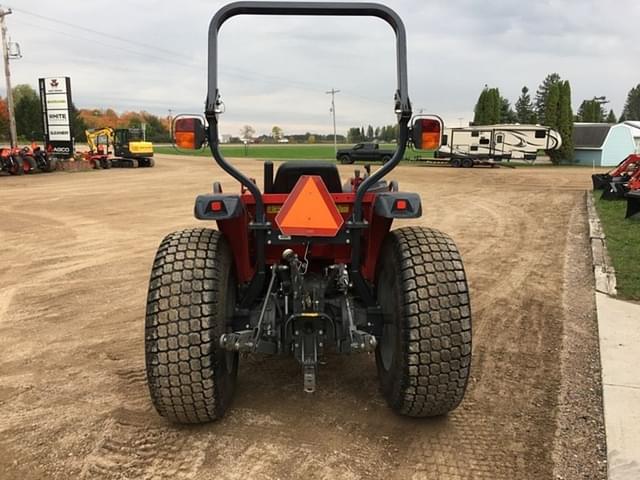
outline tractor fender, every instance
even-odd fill
[[[395,192],[385,192],[377,194],[374,206],[374,210],[376,215],[386,218],[419,218],[422,214],[421,201],[420,197],[417,193]]]
[[[197,196],[195,203],[194,212],[195,217],[200,220],[225,220],[235,218],[241,216],[244,212],[244,208],[239,195],[225,194],[206,194]]]

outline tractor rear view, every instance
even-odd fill
[[[322,387],[320,364],[327,354],[373,353],[383,395],[394,412],[415,417],[443,415],[457,407],[463,398],[470,372],[472,332],[469,292],[461,256],[451,237],[437,230],[413,225],[391,230],[393,219],[416,219],[423,213],[419,195],[399,190],[397,182],[383,179],[400,161],[411,138],[417,148],[433,149],[441,144],[442,124],[437,118],[421,117],[413,120],[407,85],[405,26],[395,12],[383,5],[360,3],[278,2],[237,2],[221,8],[212,19],[209,31],[209,74],[205,118],[178,116],[174,123],[175,144],[183,148],[199,148],[208,142],[215,162],[241,184],[240,193],[225,193],[216,181],[212,192],[197,196],[194,209],[196,218],[217,224],[217,228],[194,228],[171,233],[162,240],[153,263],[147,301],[145,332],[146,371],[151,398],[156,410],[171,421],[186,423],[208,422],[222,417],[232,401],[241,354],[256,353],[291,356],[300,363],[303,389],[308,393]],[[227,161],[220,152],[218,120],[224,109],[217,82],[217,35],[226,20],[241,15],[294,15],[375,16],[390,24],[396,35],[398,84],[394,99],[399,135],[396,151],[377,171],[342,181],[335,164],[327,162],[290,162],[280,164],[274,175],[274,164],[265,161],[263,189]]]

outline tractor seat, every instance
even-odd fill
[[[290,193],[299,179],[303,175],[315,175],[321,177],[327,189],[331,193],[340,193],[343,191],[338,170],[335,164],[329,162],[315,161],[294,161],[292,162],[286,162],[280,165],[277,171],[273,185],[272,193]]]

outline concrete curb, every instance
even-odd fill
[[[606,246],[605,237],[595,206],[592,193],[588,191],[585,194],[589,226],[589,233],[592,255],[596,291],[609,295],[616,295],[616,282],[615,271],[612,265]]]

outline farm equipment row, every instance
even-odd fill
[[[38,172],[50,172],[56,169],[56,159],[49,156],[46,151],[34,144],[30,146],[9,148],[0,148],[0,172],[5,172],[11,175],[20,175]]]
[[[626,198],[627,202],[626,218],[628,218],[640,220],[640,154],[632,154],[628,156],[613,169],[603,174],[592,174],[592,181],[594,190],[602,189],[601,199],[606,200],[620,200]]]

